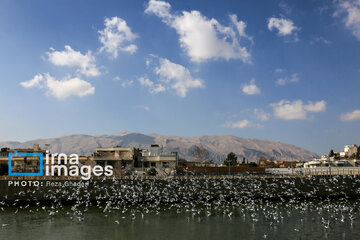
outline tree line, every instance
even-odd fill
[[[193,154],[194,161],[203,164],[214,164],[214,161],[210,159],[210,155],[209,151],[202,146],[195,146],[195,148]],[[227,156],[223,163],[226,166],[237,166],[238,164],[238,158],[236,154],[234,152],[230,152]],[[249,163],[244,161],[246,160],[245,157],[243,157],[242,162],[242,164],[246,164],[247,163],[252,167],[258,166],[257,165],[257,164],[253,162]]]

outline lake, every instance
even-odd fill
[[[2,207],[0,213],[0,239],[360,239],[359,201],[346,199],[328,200],[296,200],[270,201],[258,199],[250,200],[239,202],[227,202],[223,201],[201,204],[188,203],[170,204],[149,203],[124,205],[111,202],[96,204],[81,202],[70,205],[63,205],[58,203],[53,205],[17,206],[15,201],[12,206]]]

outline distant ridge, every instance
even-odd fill
[[[152,133],[147,135],[145,134],[129,132],[124,132],[113,135],[101,135],[97,136],[85,135],[70,135],[54,138],[32,140],[21,143],[12,141],[6,142],[0,142],[0,147],[21,148],[31,147],[35,144],[39,144],[44,148],[45,144],[50,144],[50,152],[62,152],[67,154],[74,153],[81,155],[89,155],[94,151],[96,147],[104,147],[121,146],[128,147],[147,148],[152,144],[159,144],[163,146],[165,151],[175,151],[179,152],[179,156],[188,160],[193,160],[192,156],[196,146],[202,146],[210,152],[210,158],[216,162],[221,163],[229,152],[234,152],[241,159],[244,157],[250,161],[256,161],[262,156],[269,158],[273,157],[277,160],[285,160],[289,161],[296,160],[309,160],[318,156],[317,154],[293,145],[271,140],[251,139],[243,138],[232,136],[211,136],[189,137],[167,136]]]

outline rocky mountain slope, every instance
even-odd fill
[[[202,146],[210,152],[210,157],[216,162],[221,162],[225,159],[227,154],[232,151],[241,159],[244,157],[250,161],[256,161],[262,156],[268,158],[273,157],[277,160],[308,160],[318,156],[317,154],[295,146],[271,140],[251,139],[243,138],[232,136],[211,136],[189,137],[167,136],[152,134],[147,135],[138,133],[125,132],[115,135],[101,135],[97,136],[85,135],[70,135],[61,137],[45,139],[38,139],[25,142],[0,142],[0,147],[21,148],[31,147],[35,144],[39,144],[43,149],[46,144],[50,144],[50,152],[65,153],[69,154],[74,153],[81,155],[89,155],[94,151],[96,147],[109,147],[116,146],[144,148],[148,148],[152,144],[158,144],[162,145],[165,151],[175,151],[179,152],[179,156],[188,160],[192,160],[193,153],[196,146]]]

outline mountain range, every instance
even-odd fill
[[[296,160],[308,160],[319,156],[315,153],[293,145],[271,140],[253,139],[243,138],[232,136],[211,136],[189,137],[167,136],[156,134],[145,134],[129,132],[122,133],[113,135],[100,135],[96,136],[86,135],[69,135],[60,137],[44,139],[39,139],[23,142],[17,142],[13,141],[5,142],[0,142],[0,147],[19,148],[27,148],[31,147],[35,144],[40,144],[41,148],[45,148],[45,144],[50,144],[49,149],[51,153],[64,153],[69,154],[74,153],[87,156],[94,152],[96,147],[111,147],[115,146],[130,147],[134,147],[144,149],[148,149],[151,144],[158,144],[162,146],[166,152],[174,151],[179,153],[179,157],[189,160],[193,160],[193,153],[197,145],[201,146],[208,150],[211,159],[220,164],[229,152],[234,152],[240,160],[244,157],[249,161],[257,161],[262,156],[268,158],[272,157],[277,160],[285,160],[289,161]]]

